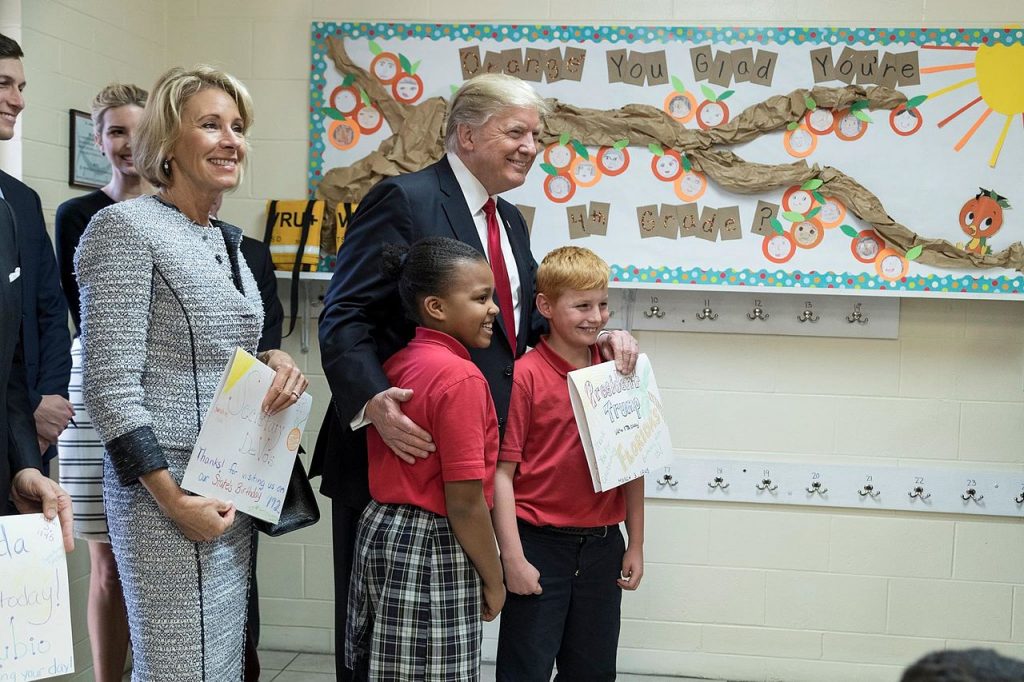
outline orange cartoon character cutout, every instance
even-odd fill
[[[974,197],[970,199],[962,206],[959,216],[959,224],[961,229],[970,239],[966,244],[961,242],[957,244],[958,247],[971,253],[982,255],[991,252],[991,248],[988,244],[988,239],[993,236],[1002,228],[1004,221],[1004,211],[1011,208],[1009,202],[995,191],[979,187],[979,193]]]

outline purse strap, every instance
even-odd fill
[[[289,301],[290,309],[290,317],[288,333],[283,335],[286,339],[293,331],[296,323],[298,303],[298,291],[300,275],[302,268],[302,262],[313,220],[314,200],[308,200],[301,221],[301,234],[292,271]]]

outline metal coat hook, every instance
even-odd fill
[[[705,299],[705,306],[702,311],[696,314],[696,317],[701,320],[710,320],[712,321],[718,318],[718,314],[714,312],[710,306],[710,299]]]
[[[659,306],[655,304],[651,306],[649,310],[644,311],[644,316],[648,318],[656,317],[657,318],[662,318],[665,316],[665,312],[661,310]]]
[[[862,303],[856,303],[853,312],[846,318],[849,323],[865,324],[868,322],[869,318],[863,315],[861,309]]]
[[[663,487],[667,485],[672,488],[676,487],[679,482],[674,480],[672,475],[666,472],[657,482],[658,487]]]
[[[864,485],[858,492],[859,495],[863,497],[869,496],[873,498],[877,498],[880,494],[880,491],[875,489],[873,485],[869,483]]]
[[[754,306],[751,312],[747,313],[748,320],[754,320],[758,319],[763,321],[768,319],[769,315],[761,305],[761,300],[754,300]]]
[[[759,490],[767,490],[770,492],[774,492],[778,488],[778,484],[774,484],[770,478],[765,478],[760,482],[754,486]]]
[[[979,504],[984,497],[984,494],[977,494],[977,490],[971,486],[965,490],[961,497],[965,501],[972,499]]]
[[[823,496],[824,494],[828,492],[828,488],[823,486],[822,481],[814,481],[805,489],[808,493],[812,494],[816,493]]]
[[[805,304],[805,308],[797,318],[799,322],[816,322],[821,318],[816,314],[812,310],[813,305],[809,300]]]
[[[1023,504],[1024,504],[1024,491],[1023,491],[1015,497],[1015,501],[1018,505]]]
[[[919,485],[913,488],[908,494],[910,498],[919,498],[923,500],[930,498],[930,493],[926,493],[923,486]]]
[[[730,484],[724,481],[724,477],[720,476],[715,476],[712,482],[708,482],[708,486],[712,489],[719,488],[724,490],[728,488]]]

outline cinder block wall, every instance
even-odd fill
[[[983,644],[1024,659],[1024,527],[1013,519],[654,501],[648,502],[647,574],[639,592],[626,595],[620,655],[622,670],[745,680],[814,681],[897,680],[902,667],[929,649]],[[431,3],[238,0],[29,0],[23,3],[23,31],[30,85],[24,123],[24,174],[41,193],[48,217],[73,191],[67,188],[67,107],[86,108],[94,91],[113,78],[150,84],[164,66],[213,61],[244,79],[257,102],[251,168],[241,188],[225,202],[221,215],[259,237],[266,198],[302,198],[305,191],[309,25],[312,20],[406,20],[454,22],[806,25],[1000,25],[1022,19],[1018,3],[1005,0],[967,5],[947,0],[892,3],[789,0],[766,2],[639,0],[635,2],[527,0],[490,6],[466,0],[435,0]],[[673,439],[679,450],[702,456],[813,455],[840,463],[871,457],[935,465],[972,463],[1020,468],[1024,426],[1024,306],[1018,303],[910,300],[902,302],[900,339],[888,341],[655,333],[639,334],[674,413]],[[333,652],[333,597],[328,500],[321,500],[326,521],[311,529],[261,544],[260,565],[264,646]],[[295,337],[285,343],[311,377],[318,424],[328,396],[316,346],[302,355]],[[85,637],[84,590],[88,561],[81,549],[72,558],[76,635]],[[495,630],[488,627],[486,650],[493,653]],[[84,640],[79,645],[79,662],[89,660]]]

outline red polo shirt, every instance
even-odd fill
[[[486,379],[471,360],[467,348],[448,334],[418,326],[414,339],[384,363],[383,368],[392,385],[413,390],[413,397],[402,405],[403,413],[430,433],[436,448],[436,452],[412,465],[406,464],[389,450],[374,427],[370,426],[367,435],[370,494],[379,503],[411,504],[441,515],[446,515],[444,484],[451,481],[482,480],[485,498],[489,507],[493,505],[493,481],[498,449],[498,428],[494,407]]]
[[[621,486],[602,493],[595,493],[585,454],[569,396],[567,373],[575,368],[548,346],[545,339],[516,362],[509,412],[499,456],[499,460],[519,462],[513,483],[518,518],[534,525],[589,527],[616,524],[625,519],[625,500]],[[595,345],[592,350],[592,365],[602,362]]]

